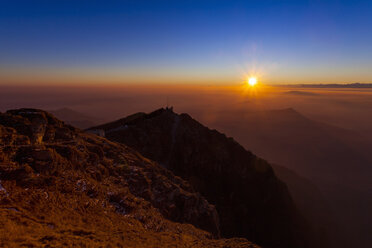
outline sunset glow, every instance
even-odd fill
[[[255,77],[251,77],[250,79],[249,77],[248,83],[251,87],[255,86],[257,83],[257,79]]]

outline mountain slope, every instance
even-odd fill
[[[371,181],[372,169],[371,143],[357,132],[314,121],[308,118],[292,108],[285,109],[261,111],[254,110],[220,111],[211,122],[206,121],[209,127],[217,128],[233,137],[245,147],[249,148],[256,154],[265,158],[272,163],[283,165],[300,175],[307,178],[320,189],[332,212],[336,222],[335,224],[341,231],[334,236],[332,241],[336,247],[348,247],[353,246],[368,247],[372,240],[370,233],[372,226],[372,217],[371,213],[372,185]]]
[[[216,240],[211,235],[218,236],[218,218],[214,206],[210,204],[185,181],[126,146],[114,143],[100,137],[85,133],[60,121],[44,111],[32,109],[19,109],[0,114],[0,246],[11,247],[18,246],[39,247],[43,246],[120,247],[258,247],[244,239]]]
[[[225,237],[231,237],[236,236],[245,237],[265,247],[306,247],[308,243],[305,233],[305,224],[295,207],[285,184],[278,180],[269,164],[245,149],[232,139],[216,131],[203,126],[186,114],[178,115],[170,109],[160,109],[149,114],[140,113],[103,125],[89,129],[88,131],[101,134],[113,141],[123,143],[139,151],[145,156],[157,161],[164,166],[188,181],[212,203],[216,205],[220,218],[220,224],[221,234]]]

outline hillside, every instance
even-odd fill
[[[220,219],[220,225],[221,235],[225,237],[245,237],[265,247],[305,247],[309,245],[307,225],[297,210],[285,184],[276,177],[270,164],[246,150],[234,140],[215,130],[211,130],[196,121],[186,114],[175,114],[172,109],[160,109],[149,114],[138,113],[114,122],[91,128],[89,132],[98,133],[113,141],[125,144],[139,151],[145,156],[151,158],[187,181],[209,201],[216,206]]]
[[[213,239],[219,236],[219,222],[217,213],[214,207],[185,181],[128,147],[91,134],[84,133],[80,130],[65,124],[46,112],[33,109],[19,109],[0,114],[0,246],[5,247],[25,246],[30,247],[77,247],[244,247],[258,247],[245,239]]]

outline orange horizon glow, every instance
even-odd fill
[[[258,78],[261,85],[262,81],[265,85],[288,84],[342,84],[359,82],[362,83],[372,83],[368,74],[362,74],[357,78],[353,77],[345,72],[336,77],[323,71],[315,75],[306,75],[300,76],[297,72],[283,70],[279,72],[270,70],[270,66],[265,66],[259,67],[251,65],[245,67],[240,69],[234,68],[225,73],[215,69],[208,68],[208,70],[194,70],[178,68],[169,68],[166,70],[163,68],[142,69],[138,68],[89,68],[85,67],[67,68],[50,68],[46,67],[20,68],[11,67],[5,68],[0,68],[0,85],[67,85],[73,85],[77,84],[86,86],[103,84],[108,85],[136,84],[141,85],[170,85],[174,84],[189,85],[238,85],[243,83],[248,83],[249,78]]]

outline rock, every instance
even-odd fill
[[[36,160],[45,161],[49,161],[49,162],[53,161],[54,156],[53,151],[52,149],[48,149],[44,150],[33,150],[33,152],[31,156]]]

